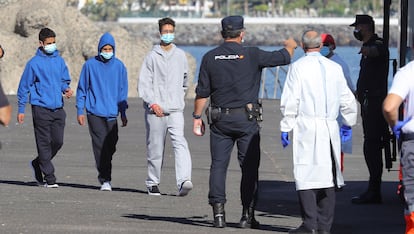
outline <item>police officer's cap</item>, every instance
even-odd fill
[[[349,26],[355,26],[359,24],[368,24],[373,25],[374,23],[374,21],[372,17],[368,15],[356,15],[356,19],[354,23]]]
[[[222,26],[222,31],[231,31],[244,29],[244,20],[242,16],[229,16],[224,18],[223,18],[221,22]]]

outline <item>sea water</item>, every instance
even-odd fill
[[[262,78],[262,85],[260,90],[259,97],[265,99],[279,99],[284,83],[288,66],[279,66],[281,67],[266,69]],[[334,52],[338,54],[349,66],[351,78],[356,86],[360,68],[359,64],[361,56],[359,53],[361,47],[337,46]],[[198,81],[199,68],[203,55],[216,46],[178,46],[189,53],[195,58],[197,63],[196,72],[194,78],[194,82]],[[398,58],[398,53],[397,48],[390,48],[390,68],[388,82],[391,85],[393,74],[392,60]],[[303,56],[305,52],[300,48],[296,48],[292,62]],[[270,51],[280,49],[283,47],[274,47],[266,46],[259,48]]]

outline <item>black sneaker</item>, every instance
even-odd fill
[[[377,193],[370,191],[368,191],[358,196],[352,197],[351,202],[354,204],[381,204],[382,202],[382,198],[380,193],[378,191]]]
[[[43,185],[44,183],[44,181],[42,173],[39,165],[37,161],[33,160],[29,163],[29,165],[31,168],[33,173],[33,177],[39,185]]]
[[[153,195],[160,196],[161,194],[159,189],[157,185],[153,185],[153,186],[147,188],[148,192],[149,195]]]

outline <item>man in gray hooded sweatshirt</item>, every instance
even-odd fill
[[[146,183],[149,195],[161,195],[159,188],[165,143],[166,135],[169,132],[174,150],[175,156],[176,179],[178,192],[178,196],[186,196],[193,187],[191,180],[191,171],[192,169],[191,158],[187,142],[184,136],[184,119],[183,112],[185,104],[184,99],[185,93],[187,89],[187,80],[188,64],[184,51],[178,48],[172,42],[174,38],[175,22],[170,18],[164,18],[159,20],[159,30],[161,42],[153,47],[144,60],[141,69],[139,77],[138,88],[139,95],[143,100],[143,106],[145,110],[147,152],[148,172]]]

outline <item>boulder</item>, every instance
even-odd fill
[[[100,36],[105,32],[109,32],[114,36],[117,48],[116,51],[116,56],[123,61],[128,70],[129,88],[129,96],[134,97],[138,96],[137,89],[137,83],[139,71],[144,57],[152,47],[153,42],[147,38],[134,34],[119,26],[113,24],[97,23],[90,20],[77,9],[77,1],[71,0],[61,0],[57,1],[53,0],[20,0],[16,1],[11,0],[0,2],[0,22],[2,26],[0,30],[0,43],[5,51],[5,55],[0,61],[0,79],[6,93],[11,95],[16,94],[21,75],[27,62],[35,53],[39,45],[38,34],[41,28],[48,27],[57,32],[56,41],[58,49],[65,60],[69,69],[72,80],[71,87],[76,92],[79,75],[84,62],[89,58],[95,56],[98,52],[97,46]],[[191,85],[194,76],[196,64],[194,59],[188,54],[191,71],[190,73]],[[187,95],[189,97],[194,97],[194,88],[192,87]]]

